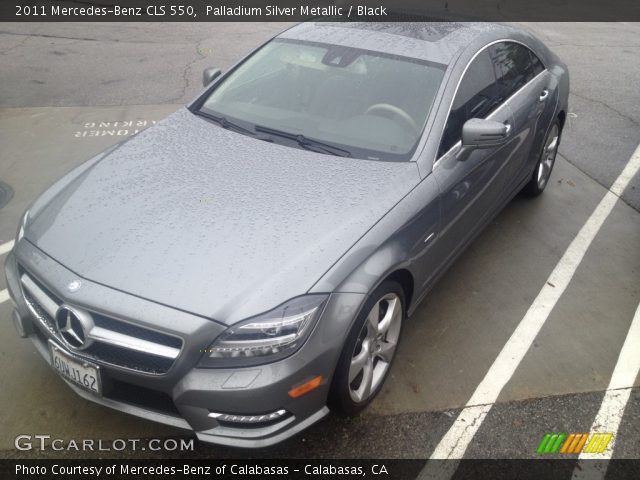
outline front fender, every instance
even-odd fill
[[[433,272],[429,251],[432,244],[424,242],[432,233],[436,234],[429,240],[436,240],[440,219],[439,190],[433,175],[429,175],[371,228],[312,288],[310,292],[341,292],[368,293],[372,291],[386,278],[398,269],[405,269],[413,276],[416,294],[425,281]]]

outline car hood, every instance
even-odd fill
[[[98,161],[72,181],[37,211],[27,226],[25,237],[41,250],[83,278],[144,298],[229,324],[267,310],[308,291],[353,244],[420,181],[416,163],[396,163],[335,157],[274,144],[229,131],[181,109],[154,127],[144,131]]]

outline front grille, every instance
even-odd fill
[[[74,354],[86,360],[150,374],[160,375],[168,372],[177,358],[182,347],[182,342],[180,338],[115,319],[95,312],[89,312],[94,325],[86,335],[94,341],[91,345],[82,350],[72,349]],[[57,329],[55,319],[56,311],[64,301],[52,293],[46,286],[24,270],[20,269],[24,297],[33,314],[44,331],[59,342],[66,344]]]
[[[28,305],[34,312],[36,317],[40,322],[41,325],[45,328],[48,333],[57,338],[58,337],[57,332],[54,321],[49,315],[34,299],[29,292],[23,289],[23,293],[26,301]]]
[[[111,377],[107,371],[101,371],[101,379],[103,387],[103,396],[112,400],[143,408],[148,409],[175,416],[181,416],[170,395],[163,392],[117,380]],[[37,340],[45,350],[48,348],[48,337],[44,331],[42,322],[34,324],[34,329]]]
[[[85,352],[94,359],[110,364],[133,370],[141,370],[150,373],[159,374],[166,373],[172,365],[175,360],[146,354],[147,353],[138,352],[107,344],[97,342],[81,352]]]
[[[140,338],[158,344],[179,349],[181,348],[182,342],[179,338],[163,334],[163,333],[151,330],[131,324],[118,321],[97,313],[92,313],[93,319],[96,325],[106,329],[116,331],[132,337]]]

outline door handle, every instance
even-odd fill
[[[539,101],[543,101],[547,98],[549,94],[549,90],[545,89],[544,89],[541,94],[539,98]]]

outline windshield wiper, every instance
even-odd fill
[[[220,117],[209,114],[200,110],[197,110],[193,112],[198,115],[213,121],[219,124],[223,128],[236,131],[242,133],[255,137],[259,136],[256,132],[230,121],[225,117],[220,116]]]
[[[347,150],[328,143],[306,137],[301,134],[297,134],[283,131],[263,126],[257,125],[254,127],[255,131],[289,139],[296,142],[300,147],[310,150],[319,151],[337,156],[346,157],[351,157],[351,152]]]

